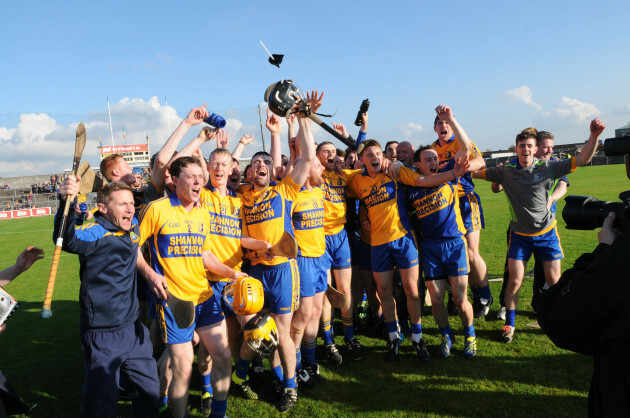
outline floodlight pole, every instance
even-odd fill
[[[262,122],[261,107],[260,103],[258,106],[259,118],[261,134],[262,141],[263,147],[263,151],[267,152],[266,151],[265,142],[264,138],[264,134]]]

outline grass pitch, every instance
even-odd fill
[[[531,299],[531,279],[525,279],[517,312],[515,340],[507,345],[498,341],[502,322],[495,320],[501,282],[491,282],[495,302],[487,320],[475,320],[479,354],[474,360],[466,360],[462,357],[463,339],[459,317],[451,316],[450,323],[457,335],[451,359],[439,360],[435,355],[440,342],[439,334],[428,307],[424,309],[423,334],[433,358],[428,364],[420,364],[413,356],[410,340],[404,341],[398,361],[391,364],[385,362],[386,344],[379,338],[358,334],[366,352],[364,360],[354,363],[348,354],[341,366],[331,367],[320,355],[321,373],[328,381],[310,390],[301,388],[298,402],[288,415],[297,416],[410,416],[541,416],[545,415],[585,416],[592,358],[556,348],[540,330],[526,325],[537,321],[529,303]],[[31,269],[7,286],[7,291],[20,301],[20,309],[9,319],[7,331],[0,337],[0,368],[22,398],[29,405],[37,404],[30,415],[38,417],[78,416],[83,375],[78,326],[78,261],[76,256],[62,253],[52,306],[53,318],[45,320],[39,317],[49,273],[54,246],[52,240],[52,217],[0,221],[0,270],[12,265],[16,257],[26,246],[35,245],[45,249],[47,258],[36,263]],[[477,191],[481,196],[487,228],[482,232],[481,253],[487,263],[490,278],[502,277],[506,248],[505,234],[509,213],[505,196],[492,194],[488,183],[477,180]],[[568,194],[593,195],[603,200],[617,200],[618,193],[630,187],[622,165],[581,168],[569,177],[571,183]],[[591,251],[597,244],[596,231],[568,231],[559,215],[559,229],[565,254],[562,268],[569,268],[580,254]],[[249,401],[231,395],[228,406],[228,416],[277,416],[275,407],[262,401]],[[198,416],[200,381],[193,371],[190,402],[191,416]],[[340,320],[334,324],[340,349],[344,355]],[[129,415],[128,404],[120,402],[119,415]],[[564,205],[562,200],[557,208],[560,214]]]

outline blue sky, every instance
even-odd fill
[[[588,122],[598,116],[608,124],[603,137],[614,136],[614,129],[630,122],[630,87],[627,21],[630,16],[630,2],[539,1],[365,2],[222,2],[197,1],[183,2],[54,2],[3,2],[0,6],[0,34],[3,40],[0,73],[0,176],[55,173],[70,166],[76,123],[85,122],[89,139],[84,156],[94,166],[98,165],[98,136],[106,146],[112,143],[106,101],[109,96],[116,145],[122,143],[122,125],[126,126],[126,143],[141,143],[148,134],[152,151],[157,151],[190,108],[208,102],[208,109],[227,116],[232,148],[243,133],[256,134],[256,138],[244,155],[261,148],[258,108],[268,84],[291,77],[303,88],[326,91],[322,113],[336,113],[329,121],[342,122],[355,134],[354,119],[362,98],[371,100],[368,138],[410,140],[417,146],[434,139],[432,124],[436,104],[451,104],[459,121],[481,150],[507,148],[521,129],[531,126],[554,132],[558,143],[583,141],[588,135]],[[269,65],[259,39],[274,53],[286,54],[280,69]],[[315,140],[331,139],[328,134],[318,129]],[[183,141],[189,141],[199,128],[191,130]]]

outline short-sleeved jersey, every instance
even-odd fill
[[[511,215],[510,231],[523,235],[541,235],[548,231],[556,225],[555,214],[546,209],[549,193],[555,185],[555,180],[573,172],[576,168],[577,159],[573,158],[555,161],[534,159],[533,163],[528,167],[523,167],[519,164],[518,159],[514,159],[506,164],[482,170],[483,178],[503,185],[506,194],[510,203]]]
[[[275,182],[263,190],[256,191],[253,185],[245,187],[243,197],[243,221],[247,227],[248,235],[253,238],[265,241],[273,245],[279,241],[285,230],[294,235],[291,220],[291,211],[293,203],[297,198],[300,188],[289,175],[280,182]],[[261,263],[268,265],[277,265],[288,261],[287,257],[275,257],[270,260],[262,258]]]
[[[325,235],[334,235],[340,232],[343,228],[346,221],[346,200],[345,195],[347,185],[352,178],[361,172],[361,170],[349,170],[345,169],[339,174],[332,170],[324,170],[322,176],[325,182],[320,186],[324,193],[325,214],[324,223]]]
[[[152,268],[158,273],[166,278],[169,291],[175,296],[183,300],[192,301],[197,305],[203,302],[214,294],[206,278],[206,273],[201,254],[212,249],[208,235],[210,227],[210,216],[206,211],[196,205],[189,213],[183,208],[176,195],[159,199],[148,205],[143,214],[140,226],[141,239],[140,245],[148,241]]]
[[[454,168],[455,164],[454,156],[460,148],[459,144],[454,135],[443,145],[440,145],[438,138],[431,146],[438,153],[439,163],[447,162],[446,166],[441,169],[442,172],[448,171]],[[458,192],[460,197],[466,194],[471,193],[474,189],[474,184],[470,173],[466,173],[465,175],[459,178],[459,183]],[[471,151],[469,155],[469,160],[483,155],[481,153],[473,142]]]
[[[368,216],[371,224],[370,237],[372,246],[382,245],[396,240],[406,235],[412,229],[405,204],[405,198],[402,184],[413,185],[419,175],[406,167],[401,167],[398,183],[385,174],[380,173],[374,178],[370,177],[365,167],[360,174],[353,177],[348,184],[349,188],[361,199],[368,211]]]
[[[299,255],[305,257],[320,257],[324,255],[326,247],[324,228],[324,193],[319,187],[315,187],[311,192],[304,188],[300,191],[297,198],[294,203],[291,217],[296,240],[299,248]]]
[[[210,216],[210,222],[209,237],[213,252],[221,262],[234,269],[240,270],[242,259],[241,239],[242,221],[242,195],[229,190],[226,196],[221,196],[218,190],[209,185],[208,188],[202,188],[200,195],[200,205],[203,209],[207,210]],[[209,271],[207,275],[208,280],[215,281],[229,281],[229,279],[221,277]]]
[[[427,188],[421,187],[406,187],[407,198],[414,208],[418,221],[419,230],[421,231],[423,241],[443,241],[463,236],[466,232],[461,216],[459,205],[459,200],[457,190],[457,181],[452,181],[436,187]]]

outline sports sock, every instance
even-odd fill
[[[412,324],[411,327],[412,337],[412,341],[416,343],[419,343],[422,338],[422,332],[421,323],[417,324]]]
[[[215,418],[223,417],[226,415],[227,407],[227,399],[223,400],[218,400],[213,398],[213,399],[211,403],[211,417]]]
[[[344,334],[346,339],[351,340],[354,338],[353,329],[353,317],[351,316],[347,317],[342,315],[342,321],[344,329]]]
[[[389,334],[389,338],[391,342],[398,338],[398,333],[399,329],[398,325],[398,321],[394,321],[385,323],[386,326]]]
[[[320,323],[321,331],[323,340],[325,345],[328,345],[334,342],[332,337],[331,328],[331,320],[329,319],[327,320],[322,320]]]
[[[487,303],[491,298],[492,297],[489,285],[484,287],[479,287],[478,290],[479,296],[481,300],[483,303]]]
[[[479,288],[477,284],[471,284],[470,287],[472,293],[474,297],[475,298],[479,298],[480,294],[479,292]]]
[[[447,326],[439,328],[439,331],[442,336],[447,336],[452,343],[453,337],[452,339],[453,334],[449,324]]]
[[[474,329],[474,325],[471,324],[469,327],[465,326],[463,327],[464,333],[466,339],[469,337],[476,337],[475,331]]]
[[[280,364],[279,366],[273,367],[272,370],[273,373],[275,378],[279,381],[282,382],[284,378],[283,373],[282,367]]]
[[[168,394],[161,394],[160,397],[160,407],[165,406],[168,402]]]
[[[295,374],[292,378],[283,378],[283,384],[284,388],[295,388],[297,387]]]
[[[211,397],[213,394],[213,390],[211,384],[211,372],[206,375],[200,374],[201,382],[202,390],[201,388],[202,394],[208,393]]]
[[[302,365],[311,365],[315,364],[316,342],[303,342],[301,347],[302,357]]]
[[[514,327],[515,325],[515,317],[516,309],[511,310],[507,309],[509,310],[506,310],[506,314],[505,325],[508,325]]]
[[[296,347],[296,372],[302,369],[302,359],[300,346]]]
[[[234,374],[239,380],[240,381],[234,381],[237,383],[241,383],[247,379],[249,368],[250,361],[239,358]]]
[[[367,300],[367,293],[366,289],[363,289],[362,297],[361,302],[366,302]]]

